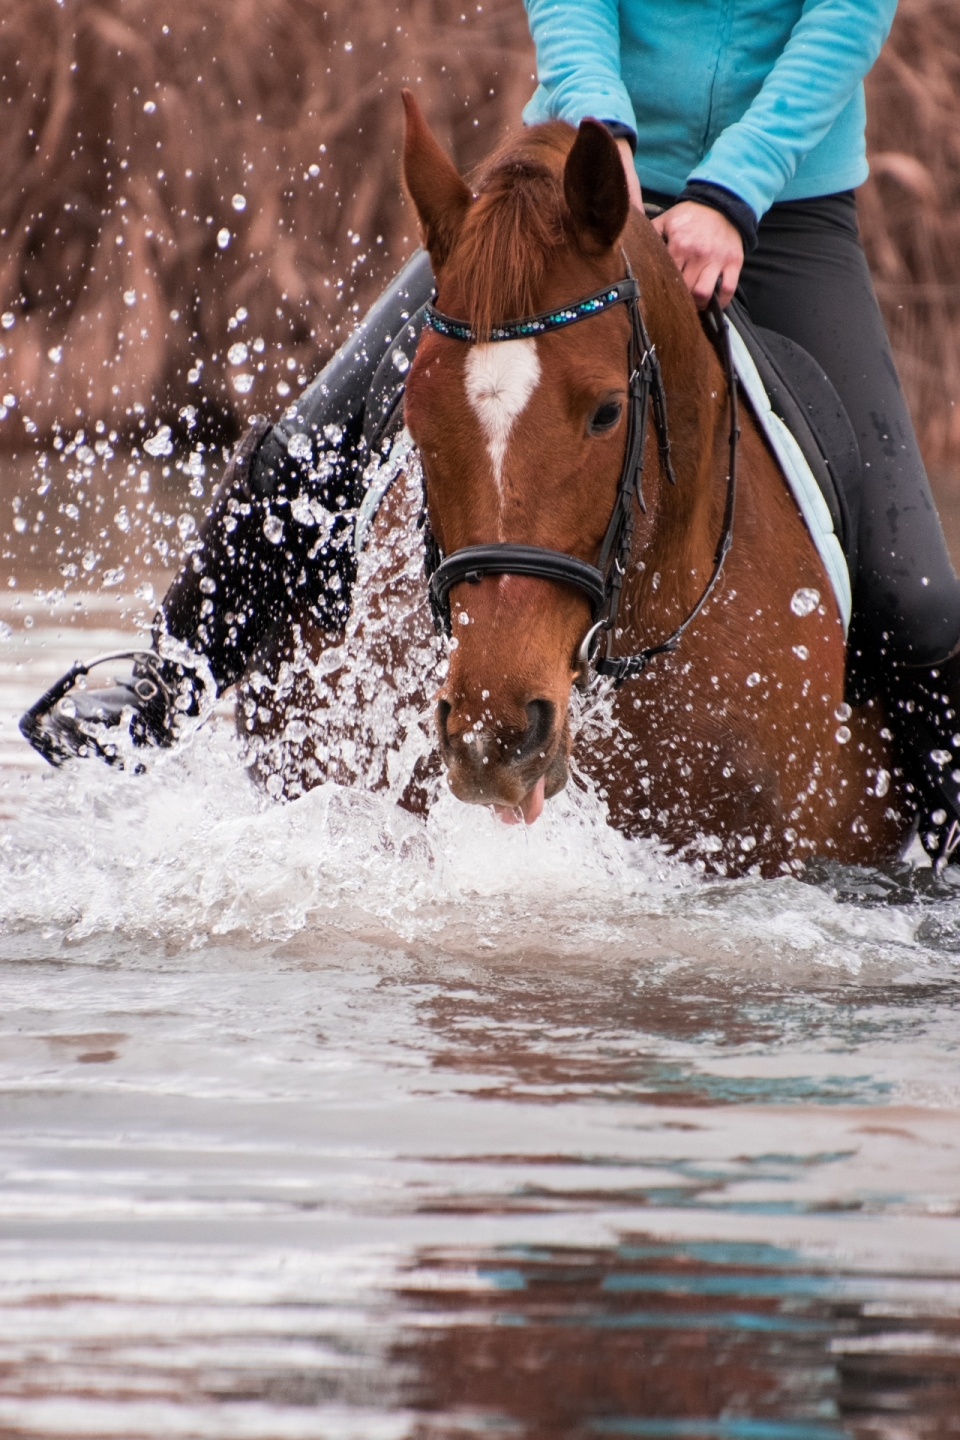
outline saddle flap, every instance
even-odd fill
[[[857,540],[862,474],[861,459],[856,436],[837,391],[817,361],[797,343],[775,331],[754,325],[742,304],[734,299],[727,312],[750,354],[767,394],[773,413],[786,425],[796,441],[826,503],[851,576],[857,573]]]

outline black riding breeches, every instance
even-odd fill
[[[158,639],[164,631],[206,658],[219,692],[236,682],[273,629],[301,616],[333,633],[341,629],[349,613],[355,573],[354,510],[365,494],[365,471],[394,415],[419,332],[420,310],[433,291],[433,280],[427,255],[419,250],[384,292],[331,361],[275,425],[255,424],[244,438],[226,472],[199,533],[199,544],[165,595],[155,628]]]
[[[960,641],[960,582],[954,573],[860,240],[853,191],[820,198],[774,205],[759,224],[759,244],[744,264],[739,291],[755,323],[785,335],[806,349],[821,365],[841,397],[858,440],[863,468],[858,535],[858,573],[854,579],[854,619],[850,640],[877,663],[883,657],[908,663],[932,663],[945,658]]]

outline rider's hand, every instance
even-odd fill
[[[704,310],[721,279],[718,297],[721,307],[727,306],[735,292],[744,258],[742,237],[735,226],[718,211],[690,200],[676,204],[653,220],[653,226],[666,241],[668,249],[699,309]]]
[[[620,139],[616,142],[619,149],[625,172],[630,200],[631,204],[642,211],[643,206],[641,189],[634,162],[633,153],[629,144],[625,139]]]

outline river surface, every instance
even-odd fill
[[[249,1440],[445,1440],[627,1436],[738,1440],[910,1440],[960,1434],[960,883],[918,875],[828,870],[806,880],[706,882],[646,843],[628,843],[610,830],[597,803],[570,790],[529,830],[444,799],[425,822],[376,797],[327,786],[287,805],[270,801],[249,782],[226,713],[137,778],[91,763],[53,773],[18,740],[14,718],[69,661],[132,639],[136,605],[121,598],[36,598],[22,585],[1,598],[0,713],[0,1435],[22,1437],[226,1437]]]

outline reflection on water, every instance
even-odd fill
[[[960,1405],[960,1329],[955,1319],[932,1332],[904,1314],[904,1307],[945,1301],[944,1286],[925,1296],[923,1284],[813,1270],[791,1250],[747,1242],[666,1244],[636,1236],[610,1247],[582,1250],[517,1246],[472,1266],[470,1288],[445,1290],[432,1325],[399,1351],[414,1362],[415,1394],[431,1406],[499,1420],[504,1431],[539,1437],[567,1435],[719,1436],[822,1440],[854,1434],[935,1433],[889,1427],[882,1417],[952,1417]],[[422,1307],[425,1297],[413,1281],[414,1303]],[[450,1280],[455,1263],[439,1271]]]
[[[951,879],[826,869],[809,881],[704,883],[655,848],[612,835],[590,795],[570,791],[528,832],[444,800],[425,824],[378,799],[328,787],[280,807],[249,786],[225,719],[138,778],[91,766],[44,774],[18,742],[12,716],[73,657],[113,646],[124,601],[49,614],[38,601],[28,628],[8,597],[0,659],[0,976],[0,1435],[402,1439],[730,1436],[730,1440],[918,1440],[960,1433],[960,1076],[958,1061],[960,891]]]

